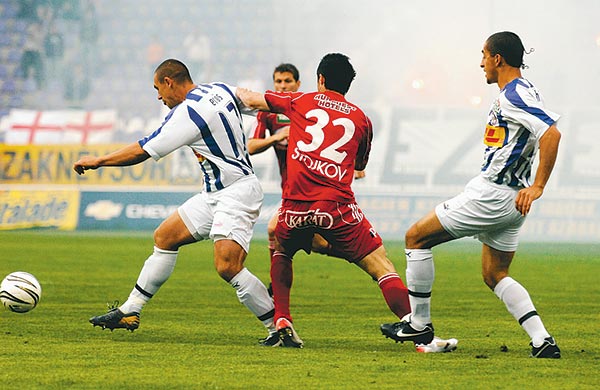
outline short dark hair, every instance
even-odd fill
[[[323,75],[325,82],[325,86],[327,89],[335,91],[345,95],[349,89],[352,82],[356,75],[355,71],[349,60],[349,57],[340,53],[329,53],[322,58],[317,69],[317,77]]]
[[[177,84],[181,84],[185,82],[193,82],[188,69],[184,63],[178,60],[174,59],[168,59],[164,61],[156,68],[155,73],[158,79],[162,84],[164,77],[168,77],[174,80]]]
[[[295,81],[298,81],[300,77],[298,69],[293,64],[289,63],[282,63],[276,67],[275,68],[273,72],[273,76],[277,73],[281,73],[288,72],[292,74],[294,78]]]
[[[523,61],[523,57],[525,50],[521,40],[517,34],[507,31],[503,31],[491,35],[486,42],[487,48],[491,55],[500,54],[504,59],[508,65],[519,68],[524,66]]]

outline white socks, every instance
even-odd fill
[[[412,312],[410,318],[410,322],[415,325],[415,329],[423,329],[427,324],[431,323],[430,311],[431,293],[435,275],[432,251],[431,249],[405,249],[407,263],[406,274],[406,284],[409,291],[409,298]]]
[[[172,251],[160,249],[155,246],[153,254],[148,257],[139,275],[135,286],[126,302],[118,308],[124,313],[140,312],[142,308],[159,289],[162,285],[169,278],[173,271],[177,260],[178,251]]]
[[[545,338],[550,336],[537,313],[529,295],[525,288],[516,281],[510,277],[505,277],[498,283],[494,289],[494,293],[503,301],[508,310],[519,323],[531,338],[533,346],[540,346],[543,342]]]
[[[230,280],[230,285],[236,289],[236,293],[240,302],[246,306],[271,332],[276,330],[273,322],[274,312],[274,304],[264,284],[246,268],[244,268]]]
[[[140,313],[143,307],[169,278],[173,271],[176,263],[178,252],[165,250],[154,247],[154,252],[146,261],[140,273],[136,284],[127,300],[119,309],[124,313]],[[276,330],[273,323],[274,309],[273,302],[264,284],[245,267],[231,279],[230,284],[235,288],[239,301],[243,304],[271,331]]]

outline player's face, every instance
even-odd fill
[[[299,89],[300,85],[300,80],[295,80],[293,74],[289,72],[275,72],[273,76],[274,83],[274,87],[275,91],[280,92],[295,92]]]
[[[497,83],[498,79],[498,73],[497,69],[499,61],[499,55],[497,54],[493,56],[491,54],[487,48],[487,43],[482,50],[483,57],[481,61],[480,66],[484,71],[487,83],[490,84]]]
[[[158,78],[156,73],[154,76],[154,87],[158,93],[158,100],[161,100],[165,105],[171,109],[180,103],[175,96],[174,91],[172,87],[166,80],[162,80],[162,83]]]

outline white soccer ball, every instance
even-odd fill
[[[35,308],[39,302],[41,297],[42,289],[38,280],[31,274],[26,272],[18,271],[7,275],[0,284],[0,300],[6,309],[18,313],[25,313]]]

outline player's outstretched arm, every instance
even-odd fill
[[[540,139],[539,144],[539,164],[536,173],[534,182],[531,187],[520,190],[515,201],[517,210],[524,216],[528,214],[531,208],[532,202],[542,196],[544,189],[554,167],[558,151],[558,146],[560,141],[561,135],[556,126],[552,125],[544,134]]]
[[[255,92],[245,88],[238,87],[236,90],[236,94],[245,106],[254,109],[258,109],[264,111],[269,111],[269,107],[262,93]]]
[[[84,156],[74,163],[73,168],[77,173],[81,175],[87,170],[94,170],[103,166],[128,166],[137,164],[146,160],[151,156],[139,145],[138,141],[131,144],[123,148],[109,154],[102,156]]]
[[[268,149],[272,146],[282,141],[287,139],[289,135],[289,126],[286,126],[278,131],[278,132],[268,137],[264,138],[252,138],[248,140],[247,145],[249,154],[252,155],[260,153]]]

